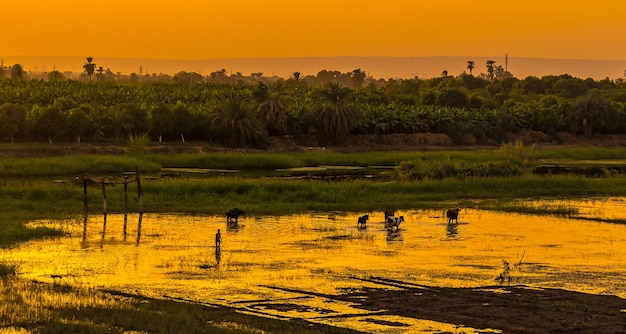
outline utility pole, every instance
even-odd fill
[[[505,71],[508,71],[508,53],[505,53]]]

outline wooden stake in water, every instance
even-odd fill
[[[138,209],[139,213],[138,224],[137,241],[137,245],[139,244],[141,235],[142,220],[143,212],[142,192],[141,189],[140,176],[139,171],[137,165],[136,168],[136,177],[138,196]]]
[[[123,230],[123,234],[124,240],[126,240],[127,234],[127,229],[128,209],[128,191],[127,193],[128,185],[128,179],[126,175],[124,178],[124,192],[123,196],[124,204],[124,215]]]
[[[87,225],[88,217],[88,206],[87,185],[87,181],[85,177],[85,173],[84,172],[82,176],[83,182],[84,203],[84,215],[83,238],[83,242],[87,241],[86,240]]]
[[[104,218],[103,222],[102,241],[103,242],[104,242],[106,230],[107,218],[107,210],[108,212],[107,205],[106,187],[105,182],[103,177],[102,181],[102,185],[103,203],[103,214]]]

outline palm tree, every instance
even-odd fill
[[[99,66],[97,71],[98,73],[98,81],[101,82],[102,82],[103,76],[104,71],[105,71],[102,66]]]
[[[352,87],[356,89],[361,88],[367,77],[367,74],[364,72],[359,68],[352,71],[351,75],[351,79]]]
[[[86,59],[87,61],[88,62],[83,65],[83,68],[86,74],[89,76],[91,82],[92,75],[94,74],[96,68],[96,64],[91,62],[93,61],[93,58],[91,57],[87,57]]]
[[[16,64],[12,66],[10,71],[11,75],[11,78],[15,79],[19,79],[22,78],[25,72],[21,64]]]
[[[593,136],[593,131],[594,125],[603,126],[601,125],[616,124],[617,123],[612,116],[614,114],[614,110],[609,101],[602,95],[598,89],[591,89],[586,95],[581,97],[572,105],[571,112],[574,119],[581,122],[581,128],[584,136],[589,137]]]
[[[302,80],[302,73],[297,71],[295,71],[290,75],[290,79],[292,79],[297,86]],[[625,72],[626,74],[626,71]]]
[[[221,126],[222,130],[226,131],[227,141],[230,145],[243,146],[253,144],[257,146],[263,145],[267,135],[262,123],[254,115],[251,105],[241,97],[234,94],[228,94],[220,99],[220,103],[216,108],[209,116],[211,122],[211,126],[217,125]]]
[[[289,111],[291,104],[288,93],[285,90],[283,85],[277,84],[270,86],[261,82],[259,82],[256,89],[251,93],[256,103],[256,108],[262,121],[264,121],[268,130],[273,133],[278,134],[284,134],[288,124],[292,119]]]
[[[489,80],[493,81],[494,77],[494,64],[497,62],[493,60],[487,60],[486,64],[488,75]]]
[[[346,135],[359,124],[359,112],[348,103],[348,98],[352,91],[351,89],[344,87],[337,83],[329,83],[318,91],[317,94],[320,104],[313,112],[313,116],[320,129],[322,134],[331,142],[336,143],[342,136]]]
[[[475,62],[470,60],[471,61],[467,61],[467,68],[469,71],[471,76],[475,65]]]

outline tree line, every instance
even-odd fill
[[[352,134],[370,134],[380,136],[395,133],[445,133],[457,143],[504,142],[521,130],[538,131],[555,139],[563,132],[579,135],[626,133],[626,84],[621,80],[598,80],[577,78],[566,74],[519,79],[488,61],[486,74],[473,75],[474,63],[468,60],[467,69],[471,72],[452,77],[444,70],[441,77],[425,79],[373,79],[359,69],[349,72],[321,71],[314,76],[307,76],[295,71],[288,79],[263,77],[262,73],[228,75],[222,70],[203,76],[196,73],[180,72],[168,80],[72,80],[51,76],[45,79],[30,79],[19,76],[0,78],[0,140],[5,142],[30,141],[125,142],[139,136],[149,136],[152,141],[211,141],[239,147],[244,146],[264,147],[269,137],[289,135],[296,139],[313,134],[322,145],[340,144],[343,138]],[[84,67],[86,75],[98,74],[98,68],[90,60]]]

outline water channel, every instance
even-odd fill
[[[81,221],[41,221],[32,223],[58,227],[67,232],[67,237],[27,243],[17,248],[2,251],[2,259],[19,263],[20,276],[36,280],[112,289],[159,298],[177,298],[204,303],[234,306],[245,312],[281,317],[293,317],[371,332],[402,333],[454,331],[457,325],[380,315],[381,322],[362,321],[376,316],[348,304],[286,291],[292,289],[331,294],[341,290],[372,286],[380,287],[376,282],[361,280],[370,277],[382,277],[426,286],[477,287],[499,284],[521,284],[533,287],[553,287],[589,293],[617,295],[626,299],[626,225],[595,221],[588,219],[623,220],[626,216],[626,197],[558,202],[579,209],[579,218],[514,214],[461,208],[458,224],[448,224],[443,211],[411,210],[395,212],[405,218],[398,233],[390,233],[384,228],[382,212],[339,213],[315,213],[285,216],[242,216],[236,228],[227,226],[225,217],[147,214],[139,219],[138,215],[129,215],[126,237],[123,232],[124,219],[123,215],[107,215],[105,227],[103,216],[90,216],[86,226]],[[357,217],[367,213],[370,218],[365,229],[357,229]],[[507,262],[511,268],[506,280],[497,280]],[[222,243],[218,250],[215,246],[215,234],[219,228],[222,233]],[[289,308],[267,307],[271,303],[302,306]],[[464,328],[465,333],[488,332],[493,330]],[[350,314],[355,316],[341,318],[325,317],[329,314]],[[385,326],[384,321],[403,324],[403,326]]]

